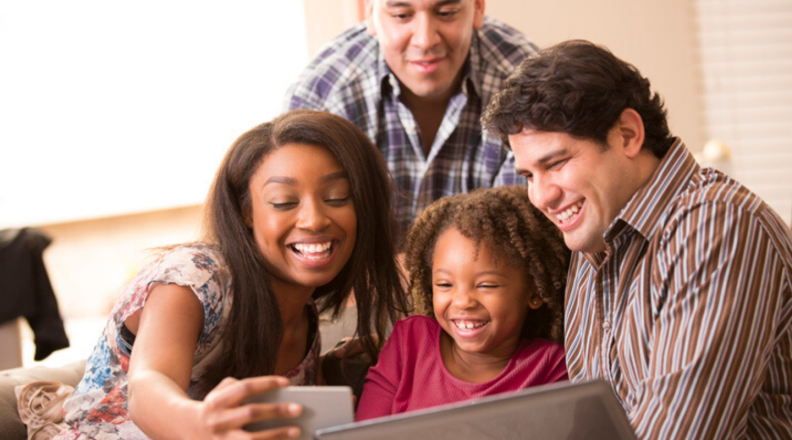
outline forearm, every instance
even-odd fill
[[[186,439],[197,439],[202,437],[193,430],[198,426],[200,404],[189,398],[184,390],[171,379],[163,374],[152,370],[138,372],[129,382],[129,414],[135,424],[150,437],[155,440]]]

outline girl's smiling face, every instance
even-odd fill
[[[251,207],[246,214],[246,224],[251,228],[276,292],[283,293],[283,289],[305,288],[312,292],[314,288],[328,283],[339,273],[351,256],[356,241],[357,219],[348,175],[331,153],[324,147],[313,145],[287,144],[268,154],[250,180]]]
[[[432,272],[433,306],[435,317],[443,329],[453,340],[454,348],[462,356],[509,358],[516,350],[520,342],[522,329],[529,307],[536,308],[543,304],[537,295],[530,294],[526,276],[521,268],[510,264],[503,256],[497,260],[494,252],[484,242],[479,246],[477,259],[475,241],[464,236],[458,229],[451,227],[438,236],[433,255]]]

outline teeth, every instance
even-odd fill
[[[464,329],[468,330],[481,327],[486,325],[487,321],[464,321],[456,320],[451,322],[460,329]]]
[[[579,210],[583,203],[582,200],[577,203],[563,212],[556,214],[557,219],[562,223],[568,222],[573,216],[579,212]]]
[[[325,243],[313,243],[315,244],[298,243],[292,244],[293,248],[308,258],[316,259],[323,258],[329,256],[329,250],[332,246],[332,242],[327,242]]]

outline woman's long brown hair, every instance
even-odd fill
[[[287,144],[318,145],[328,149],[348,173],[357,220],[356,244],[348,262],[332,281],[316,289],[313,295],[320,312],[330,311],[336,318],[353,290],[357,305],[357,334],[372,359],[376,360],[379,346],[371,337],[372,332],[384,342],[389,323],[406,313],[406,296],[402,287],[402,278],[395,259],[395,225],[392,202],[392,189],[387,168],[380,153],[364,133],[344,118],[324,112],[298,110],[284,114],[241,135],[229,149],[218,171],[207,201],[206,226],[210,241],[218,245],[232,276],[233,301],[224,337],[224,355],[206,370],[199,381],[197,390],[202,397],[226,377],[244,378],[253,376],[273,374],[283,330],[280,312],[262,258],[251,231],[245,224],[244,213],[250,205],[249,181],[269,153]]]

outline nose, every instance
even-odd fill
[[[469,309],[475,307],[476,301],[470,290],[461,286],[454,289],[452,300],[453,306],[458,309]]]
[[[318,203],[314,201],[309,201],[301,205],[298,218],[297,225],[298,228],[312,231],[321,231],[330,224],[330,219],[325,212],[321,203]]]
[[[528,193],[531,203],[540,210],[545,211],[552,208],[560,197],[561,193],[560,189],[556,184],[546,177],[539,178],[539,176],[535,175],[532,182],[528,183]]]
[[[436,19],[432,18],[429,13],[418,13],[413,21],[411,44],[423,50],[429,50],[440,42],[440,36],[437,27]]]

